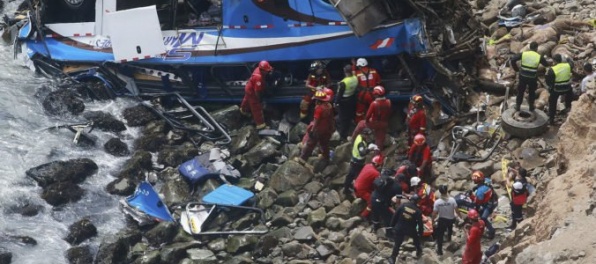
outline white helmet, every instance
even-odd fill
[[[410,184],[412,187],[417,186],[418,186],[418,185],[421,181],[422,180],[418,177],[412,177],[410,180]]]
[[[364,58],[359,58],[356,63],[356,66],[359,67],[366,67],[368,64],[367,60]]]
[[[518,190],[518,191],[522,189],[523,188],[523,184],[522,183],[518,181],[519,182],[515,182],[513,185],[514,190]]]

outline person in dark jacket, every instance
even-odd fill
[[[544,56],[537,53],[538,44],[535,42],[531,42],[529,46],[530,50],[524,52],[516,55],[511,58],[511,65],[514,70],[519,71],[518,78],[518,83],[515,109],[518,112],[523,101],[525,90],[528,89],[528,103],[530,111],[534,111],[534,102],[536,98],[537,80],[537,71],[540,64],[546,67],[549,66]],[[517,66],[517,61],[521,60],[521,71]]]
[[[422,219],[422,214],[417,204],[419,197],[415,194],[410,197],[410,201],[401,205],[396,211],[392,219],[391,224],[394,230],[395,242],[391,256],[388,260],[390,264],[394,264],[399,253],[400,248],[406,236],[411,237],[413,240],[417,252],[416,257],[420,258],[422,254],[422,247],[420,241],[424,231],[424,227]]]
[[[391,206],[392,200],[397,200],[402,198],[402,190],[400,184],[395,181],[393,177],[386,175],[386,171],[383,171],[383,175],[375,180],[373,184],[375,188],[371,196],[372,209],[371,216],[373,227],[376,230],[381,227],[388,227],[391,221],[393,211],[392,213]]]
[[[552,66],[547,72],[545,79],[548,89],[550,95],[549,98],[548,112],[550,125],[553,125],[559,96],[563,95],[565,98],[565,108],[564,112],[568,112],[571,108],[573,93],[571,86],[571,80],[573,69],[573,65],[568,58],[564,62],[561,54],[555,54],[553,58],[556,65]]]

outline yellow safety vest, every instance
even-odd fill
[[[356,76],[349,76],[351,77],[346,77],[340,82],[343,82],[345,86],[345,90],[343,96],[344,97],[349,97],[354,95],[356,91],[356,89],[358,85],[358,80]]]
[[[533,51],[526,51],[522,53],[521,62],[521,68],[520,75],[527,77],[533,78],[536,77],[536,73],[539,65],[541,56],[537,52]]]
[[[358,148],[359,145],[364,141],[362,136],[360,133],[356,138],[354,142],[352,152],[352,156],[353,158],[358,160],[362,160],[363,158],[360,154],[360,152]]]
[[[571,76],[571,68],[568,62],[562,62],[552,67],[552,71],[553,71],[555,75],[555,79],[554,90],[557,92],[566,92],[569,88]]]

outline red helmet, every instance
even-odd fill
[[[384,159],[383,159],[382,155],[377,155],[372,158],[372,163],[379,166],[383,165],[383,163]]]
[[[384,87],[383,87],[379,85],[380,86],[375,86],[373,89],[373,95],[379,97],[380,97],[385,95],[385,91]]]
[[[314,99],[325,102],[329,102],[331,100],[331,96],[324,91],[316,91],[314,97]]]
[[[422,134],[417,134],[414,138],[413,143],[419,146],[420,146],[424,144],[426,140],[425,136]]]
[[[474,220],[478,220],[479,216],[479,213],[474,209],[470,209],[467,214],[467,217],[470,219]]]
[[[485,177],[482,171],[474,171],[471,176],[473,181],[476,183],[480,183],[484,182]]]
[[[417,104],[419,104],[423,102],[423,97],[417,94],[413,96],[412,95],[411,101]]]
[[[270,72],[273,70],[273,67],[270,65],[268,61],[262,60],[264,61],[260,61],[258,65],[259,69],[263,71]]]
[[[334,93],[332,89],[328,88],[324,88],[323,91],[324,92],[331,98],[329,99],[333,99]]]

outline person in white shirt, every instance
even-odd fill
[[[435,237],[437,240],[437,255],[443,255],[442,249],[445,232],[447,232],[447,242],[451,241],[451,238],[453,230],[453,226],[457,217],[461,218],[459,213],[457,209],[457,205],[456,201],[453,197],[449,196],[448,189],[447,185],[440,185],[439,187],[440,197],[434,203],[432,216],[434,222],[438,217],[438,222],[437,227],[435,230]]]
[[[593,70],[593,67],[591,63],[588,62],[584,64],[583,69],[586,75],[582,80],[580,88],[581,90],[581,94],[585,93],[587,91],[587,87],[588,83],[591,79],[593,82],[596,78],[596,74]]]

